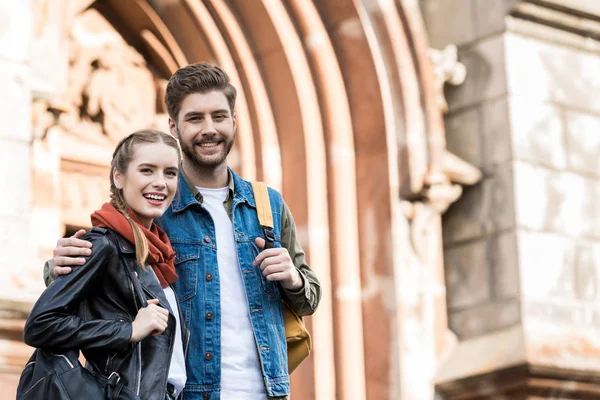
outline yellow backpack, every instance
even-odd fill
[[[310,353],[312,347],[311,336],[304,324],[302,317],[298,316],[288,305],[285,301],[282,301],[283,307],[283,313],[286,337],[288,358],[288,368],[290,375]],[[254,194],[259,222],[265,233],[265,249],[274,247],[273,221],[267,186],[264,182],[251,182]]]

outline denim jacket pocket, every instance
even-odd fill
[[[181,302],[191,299],[197,294],[197,285],[199,265],[199,254],[200,250],[198,245],[182,245],[172,244],[176,253],[175,268],[179,278],[176,284],[178,301]]]

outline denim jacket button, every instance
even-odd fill
[[[213,317],[213,313],[209,312],[207,312],[206,317],[207,320],[211,320]]]
[[[205,277],[207,281],[211,281],[213,279],[213,275],[211,273],[207,273]]]
[[[203,398],[204,399],[208,399],[210,398],[210,394],[206,392],[202,394]]]
[[[210,352],[206,352],[208,353],[205,353],[205,359],[207,360],[211,360],[212,358],[212,354]]]
[[[204,238],[204,242],[209,243],[211,242],[211,238],[209,236],[205,236]]]

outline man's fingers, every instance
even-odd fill
[[[262,261],[260,265],[260,269],[263,271],[270,266],[274,265],[281,264],[281,265],[286,264],[287,259],[280,254],[276,256],[274,256],[268,257]]]
[[[280,272],[285,271],[285,267],[284,265],[280,263],[276,263],[268,266],[262,270],[262,273],[264,277],[266,277],[271,274]]]
[[[254,260],[253,265],[254,266],[261,264],[265,258],[270,257],[278,256],[282,251],[282,249],[280,248],[271,248],[273,249],[262,250]]]
[[[157,299],[148,299],[147,301],[149,305],[152,304],[158,304],[159,302],[159,300]]]
[[[70,267],[53,267],[52,269],[52,273],[53,273],[55,277],[68,274],[72,271],[72,268]]]
[[[255,242],[259,248],[260,250],[264,249],[266,243],[265,239],[261,238],[262,237],[257,237],[255,240]]]
[[[57,247],[75,247],[86,248],[88,249],[92,247],[92,246],[91,242],[77,238],[73,236],[74,237],[64,238],[60,239],[57,243]]]
[[[60,248],[55,248],[54,253],[55,257],[62,257],[66,256],[70,257],[77,256],[87,256],[91,255],[91,249],[87,248],[75,247],[62,247]]]
[[[284,271],[286,272],[281,272],[269,274],[266,278],[267,280],[272,281],[282,281],[288,279],[289,279],[290,275],[288,271]]]
[[[68,266],[80,266],[84,264],[86,259],[82,258],[72,257],[66,256],[68,257],[62,257],[58,256],[60,257],[53,257],[52,262],[53,268],[58,268]]]
[[[86,230],[82,229],[79,229],[75,234],[70,237],[73,238],[80,238],[86,234]],[[91,247],[91,242],[90,245],[89,247]]]

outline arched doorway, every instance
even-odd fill
[[[55,210],[57,233],[69,226],[84,226],[87,215],[104,193],[108,156],[115,140],[130,129],[150,125],[167,129],[162,98],[166,79],[181,65],[201,61],[216,62],[225,68],[240,91],[237,107],[239,130],[229,164],[248,179],[260,179],[281,190],[294,215],[302,244],[323,285],[324,297],[318,313],[307,321],[314,337],[314,353],[291,378],[295,399],[341,399],[420,398],[431,393],[436,360],[443,346],[446,330],[439,214],[460,195],[460,188],[451,182],[469,183],[469,179],[451,170],[464,166],[446,153],[442,120],[426,36],[416,1],[203,0],[159,1],[66,1],[63,39],[69,46],[68,86],[53,98],[36,99],[37,155],[55,159],[55,168],[37,170],[39,180],[48,175],[59,177],[58,197],[45,206]]]

